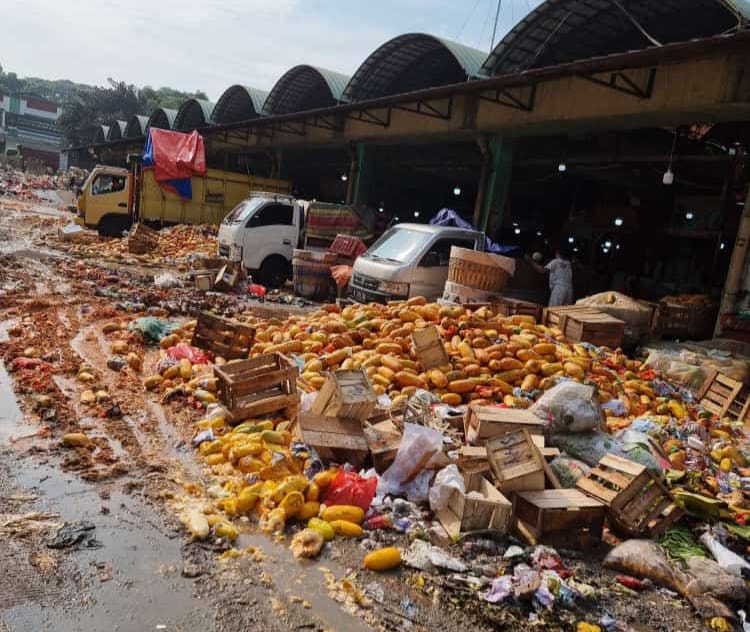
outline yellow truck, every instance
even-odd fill
[[[290,182],[207,168],[205,175],[194,175],[191,179],[192,199],[187,200],[159,186],[154,176],[154,168],[143,168],[140,160],[131,160],[131,169],[103,166],[97,166],[91,173],[82,187],[77,203],[78,215],[77,223],[97,229],[101,235],[118,236],[131,227],[134,222],[141,221],[156,224],[208,224],[219,225],[230,210],[254,192],[260,191],[285,194],[290,192]]]

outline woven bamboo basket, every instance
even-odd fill
[[[448,280],[455,283],[490,292],[498,292],[504,289],[508,284],[515,271],[515,260],[499,255],[490,254],[453,246],[450,255]]]

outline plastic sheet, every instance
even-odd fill
[[[204,351],[185,343],[179,343],[167,349],[166,353],[167,357],[176,360],[185,359],[189,360],[192,364],[206,364],[208,361],[207,357]]]
[[[561,454],[550,462],[550,466],[558,478],[563,488],[574,488],[578,480],[582,477],[588,475],[590,468],[585,462]]]
[[[131,322],[128,328],[132,331],[140,331],[146,341],[153,342],[158,342],[164,337],[172,333],[179,325],[154,317],[141,317]]]
[[[661,473],[662,469],[648,448],[639,443],[633,444],[625,443],[610,434],[599,432],[592,432],[588,433],[568,434],[555,434],[550,437],[550,445],[557,447],[571,456],[582,461],[592,467],[596,465],[602,457],[609,453],[632,460],[645,466],[651,471],[657,474]]]

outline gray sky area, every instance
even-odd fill
[[[2,0],[2,45],[0,61],[5,70],[50,79],[66,78],[79,82],[102,85],[108,77],[142,86],[168,86],[185,90],[203,89],[214,101],[228,85],[239,83],[269,90],[280,75],[295,64],[306,63],[352,74],[368,54],[390,38],[406,32],[426,32],[489,51],[497,0],[128,0]],[[502,0],[497,37],[505,33],[542,0]]]

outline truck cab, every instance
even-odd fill
[[[391,227],[362,255],[355,262],[347,296],[358,302],[383,302],[419,296],[432,300],[442,296],[447,277],[451,247],[455,246],[480,251],[484,250],[485,237],[483,233],[459,228],[405,223]]]
[[[129,203],[131,192],[131,173],[126,169],[104,166],[97,166],[92,171],[83,186],[77,202],[78,210],[78,223],[90,227],[99,229],[100,235],[119,236],[132,225],[132,217],[129,210]]]
[[[291,196],[271,193],[255,193],[241,202],[226,216],[220,227],[218,237],[218,254],[240,263],[261,282],[270,286],[277,287],[291,277],[291,261],[294,248],[299,247],[305,219],[303,205]]]

